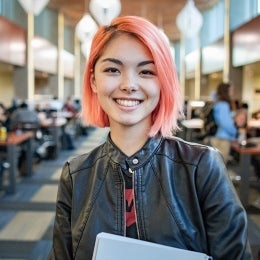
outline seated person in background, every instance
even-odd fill
[[[71,116],[66,116],[67,120],[68,120],[66,125],[64,133],[62,137],[62,145],[64,149],[72,150],[75,149],[73,139],[74,135],[75,137],[76,129],[76,121],[75,121],[77,117],[78,111],[76,107],[75,103],[72,97],[69,96],[66,101],[64,105],[62,110],[65,112],[66,112]]]
[[[8,118],[6,109],[2,102],[1,104],[0,102],[0,127],[6,127],[7,131],[8,129]],[[2,188],[3,176],[3,172],[6,164],[1,155],[0,160],[0,191]],[[6,147],[4,146],[0,146],[0,155],[2,152],[6,153]]]
[[[7,111],[4,105],[2,104],[4,103],[0,103],[0,128],[1,126],[6,127],[7,131],[9,131],[10,125],[10,117],[9,119]]]
[[[73,99],[71,98],[73,97],[68,97],[64,105],[62,110],[68,112],[72,114],[72,116],[75,116],[78,112],[78,110],[77,110]]]
[[[258,180],[260,180],[260,156],[258,155],[253,155],[251,158],[251,163],[253,167],[254,171],[255,174]]]
[[[252,114],[252,118],[257,119],[259,119],[260,121],[260,110],[257,111]]]
[[[239,128],[245,128],[247,127],[248,115],[248,104],[246,103],[242,103],[241,106],[238,107],[235,113],[235,121],[238,126],[239,124]]]
[[[37,112],[29,109],[27,104],[24,102],[11,114],[10,121],[10,130],[13,131],[20,129],[21,130],[36,130],[39,128],[40,122]],[[25,156],[25,152],[24,152],[26,148],[22,144],[20,148],[20,153],[18,161],[18,168],[21,176],[25,176],[27,174],[26,171],[25,162],[26,158]],[[37,147],[32,148],[35,150],[36,148]],[[36,144],[33,145],[36,146]]]
[[[251,162],[254,169],[254,172],[259,181],[260,179],[260,156],[258,155],[253,155],[251,158]],[[250,131],[250,137],[260,137],[260,130],[259,128],[255,128],[254,131]],[[252,114],[252,118],[258,120],[260,120],[260,109]]]
[[[255,128],[250,129],[251,131],[249,132],[253,133],[253,137],[260,137],[260,129],[259,127],[255,127]],[[252,119],[258,121],[256,122],[260,122],[260,110],[258,110],[252,113]]]
[[[10,120],[10,126],[11,130],[15,130],[18,128],[23,128],[23,124],[28,123],[32,124],[33,128],[37,128],[40,123],[37,112],[29,109],[27,104],[24,101],[12,114]]]

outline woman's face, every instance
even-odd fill
[[[126,34],[122,34],[109,42],[96,64],[92,76],[92,89],[97,94],[99,102],[102,108],[108,116],[111,128],[116,125],[131,126],[150,127],[152,122],[151,115],[158,103],[160,95],[160,86],[153,58],[148,50],[139,40],[132,36]]]

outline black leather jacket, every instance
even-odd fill
[[[56,215],[54,230],[52,259],[78,259],[91,260],[96,236],[100,232],[106,232],[125,236],[125,216],[124,182],[122,170],[128,164],[133,172],[133,179],[137,225],[139,239],[190,250],[203,252],[211,256],[215,259],[235,260],[244,259],[251,259],[250,248],[247,242],[247,219],[246,214],[239,201],[226,172],[225,166],[220,155],[215,149],[197,144],[189,143],[177,138],[168,139],[158,136],[147,141],[143,148],[131,157],[125,156],[113,143],[109,137],[105,143],[89,153],[73,159],[64,166],[58,191]]]

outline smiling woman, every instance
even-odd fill
[[[216,259],[252,259],[247,237],[247,221],[246,214],[229,179],[224,162],[219,152],[214,148],[184,141],[169,134],[178,128],[177,119],[182,110],[182,101],[175,68],[168,45],[158,28],[143,18],[131,16],[116,18],[111,25],[101,27],[94,38],[85,72],[83,99],[83,115],[87,122],[99,126],[109,126],[110,131],[105,143],[97,147],[89,153],[76,157],[65,164],[62,172],[58,191],[55,224],[54,225],[52,259],[91,259],[97,234],[105,232],[170,246],[204,253]]]
[[[151,116],[152,120],[152,125],[148,135],[153,136],[159,131],[164,135],[171,135],[172,131],[177,129],[177,122],[178,116],[182,109],[182,99],[180,90],[178,84],[177,74],[174,65],[168,43],[162,35],[158,33],[159,29],[146,20],[137,17],[135,25],[131,23],[131,18],[117,18],[114,23],[99,30],[93,39],[91,53],[85,73],[85,86],[83,90],[83,115],[88,124],[93,124],[97,126],[109,126],[110,122],[98,103],[97,96],[88,86],[90,86],[96,63],[98,63],[100,58],[100,53],[105,52],[111,42],[118,40],[119,36],[123,34],[130,39],[130,36],[135,37],[135,41],[143,44],[142,48],[146,56],[144,60],[138,60],[138,64],[137,68],[147,66],[150,70],[150,72],[146,70],[142,72],[142,79],[152,76],[153,71],[153,78],[156,78],[160,83],[160,103],[153,112]],[[122,52],[123,57],[125,55],[131,56],[131,46],[127,46]],[[98,107],[97,114],[93,114],[91,107]],[[104,57],[102,56],[104,63],[109,58],[116,58],[112,57]],[[114,49],[117,49],[121,46],[113,43]],[[120,19],[124,19],[126,23],[121,23]],[[114,62],[115,64],[122,63],[122,61]],[[145,27],[147,33],[143,33]]]

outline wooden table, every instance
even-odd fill
[[[238,142],[233,142],[231,146],[234,151],[238,152],[240,156],[239,159],[239,173],[241,178],[241,182],[239,186],[239,196],[241,201],[245,208],[246,207],[248,206],[249,186],[250,186],[249,179],[249,170],[251,166],[251,156],[254,155],[260,155],[260,138],[253,138],[248,140],[250,143],[254,143],[257,145],[253,147],[245,147],[241,146]]]
[[[34,136],[34,132],[33,131],[29,131],[27,132],[12,132],[8,133],[8,136],[6,141],[0,141],[0,146],[3,146],[7,148],[7,161],[10,164],[8,177],[9,181],[9,185],[6,190],[6,192],[11,193],[15,193],[16,189],[16,183],[17,161],[17,153],[16,149],[17,145],[19,145],[23,143],[26,143],[26,172],[28,176],[32,175],[33,171],[32,170],[33,160],[32,141]]]

